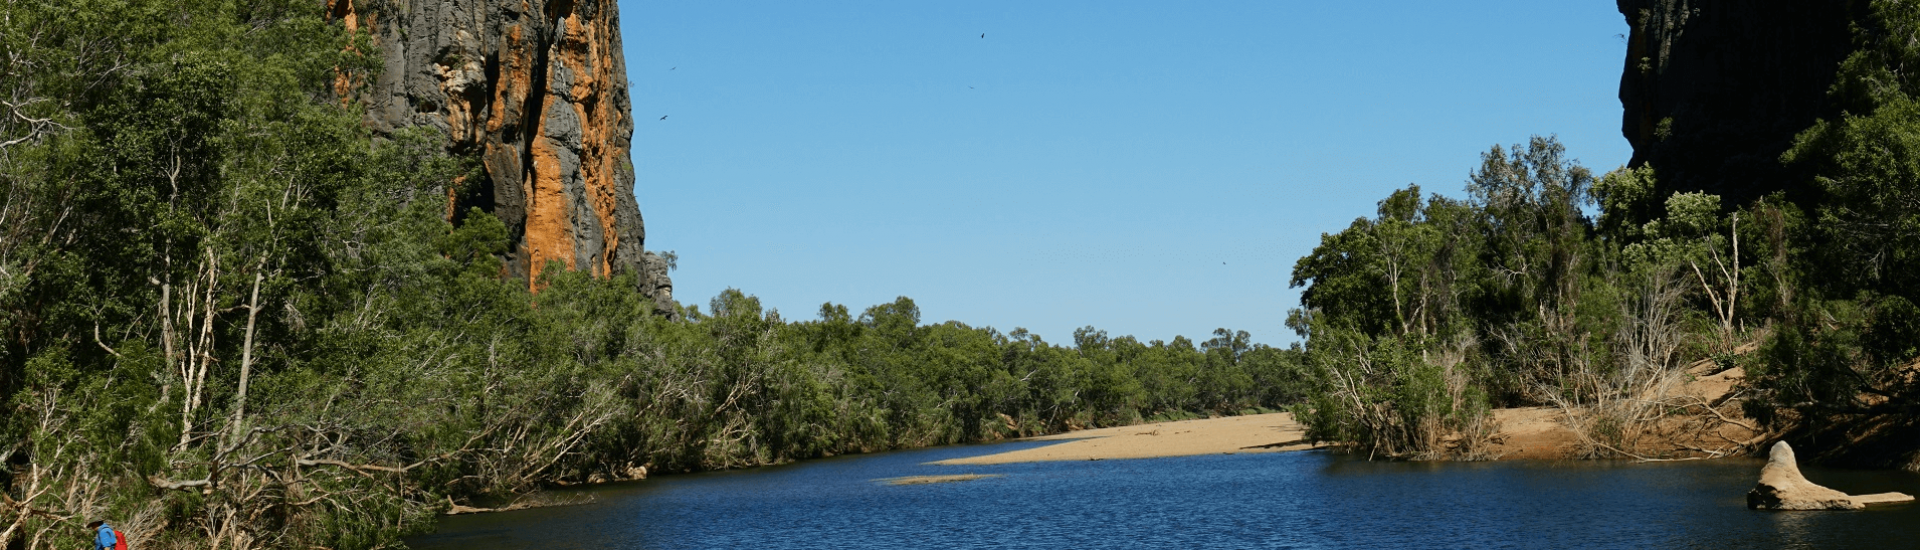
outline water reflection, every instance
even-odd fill
[[[1810,537],[1815,515],[1808,513],[1783,512],[1765,514],[1773,524],[1775,536],[1775,540],[1780,541],[1785,548],[1808,547],[1806,542]]]
[[[1685,548],[1800,547],[1904,547],[1920,538],[1920,509],[1911,506],[1841,513],[1752,512],[1744,508],[1744,493],[1756,479],[1760,461],[1732,461],[1650,464],[1576,462],[1430,463],[1369,462],[1318,452],[957,467],[925,465],[930,461],[997,451],[973,446],[842,458],[760,470],[668,477],[595,489],[598,505],[449,518],[437,534],[408,541],[414,548],[937,548],[970,547],[1041,548],[1125,547],[1134,548],[1508,547]],[[1834,472],[1808,468],[1809,478],[1839,489],[1920,493],[1920,476],[1895,472]],[[968,473],[1002,475],[960,483],[896,486],[873,482],[880,478]]]

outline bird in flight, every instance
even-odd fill
[[[677,69],[677,66],[673,67],[668,70],[672,71]]]
[[[983,39],[985,37],[985,33],[982,33],[979,37]]]
[[[973,86],[969,86],[969,89],[976,89]]]
[[[669,117],[667,115],[663,115],[659,120],[665,120]]]

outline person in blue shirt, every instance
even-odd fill
[[[116,544],[119,542],[114,530],[102,520],[95,520],[86,526],[95,531],[95,550],[112,550],[116,548]]]

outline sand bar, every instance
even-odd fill
[[[912,476],[878,479],[874,481],[890,485],[913,485],[969,481],[987,478],[1001,477],[1001,474],[960,474],[958,475],[938,475]]]
[[[1086,430],[1022,439],[1022,441],[1062,441],[1057,444],[1000,453],[931,462],[937,465],[981,465],[1031,462],[1149,458],[1237,453],[1295,451],[1325,447],[1305,443],[1305,428],[1288,413],[1265,414],[1201,419]],[[1565,413],[1550,406],[1494,410],[1492,414],[1501,427],[1492,455],[1497,459],[1567,459],[1576,449],[1577,436],[1560,421]]]
[[[1064,441],[1057,444],[982,456],[949,459],[931,463],[941,465],[979,465],[1027,462],[1150,458],[1250,452],[1292,451],[1318,448],[1305,443],[1305,426],[1295,421],[1291,413],[1266,414],[1200,419],[1088,430],[1023,439],[1027,441]],[[1553,407],[1524,407],[1493,410],[1492,415],[1499,428],[1488,455],[1493,459],[1556,460],[1569,458],[1580,453],[1580,437],[1566,424],[1567,412]],[[1696,377],[1680,389],[1681,394],[1700,398],[1700,402],[1719,404],[1726,401],[1745,373],[1737,368],[1715,373],[1711,361],[1701,361],[1690,367]],[[1725,424],[1708,433],[1730,442],[1754,435],[1737,424]]]
[[[1271,452],[1309,449],[1315,447],[1303,442],[1305,427],[1294,421],[1291,413],[1264,414],[1144,424],[1121,427],[1085,430],[1025,439],[1029,441],[1065,441],[1058,444],[988,455],[944,460],[931,463],[942,465],[978,465],[1029,462],[1147,458],[1252,452]]]

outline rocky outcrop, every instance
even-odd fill
[[[1779,158],[1795,137],[1818,118],[1836,115],[1826,93],[1833,82],[1838,63],[1854,48],[1850,26],[1866,7],[1861,0],[1810,2],[1795,0],[1617,0],[1619,10],[1631,27],[1619,96],[1624,109],[1623,132],[1633,147],[1632,166],[1653,164],[1665,193],[1680,191],[1705,191],[1723,196],[1729,207],[1775,191],[1793,189],[1804,177],[1783,170]]]
[[[383,57],[383,71],[364,88],[368,124],[382,134],[408,127],[431,126],[449,135],[453,153],[478,156],[486,176],[451,183],[448,193],[449,218],[476,206],[491,212],[507,224],[516,243],[506,262],[512,272],[533,282],[552,263],[604,277],[623,272],[636,274],[642,289],[665,312],[671,312],[671,284],[663,260],[643,250],[645,231],[634,193],[634,172],[628,156],[633,127],[616,3],[610,0],[450,0],[430,2],[396,2],[389,0],[329,0],[330,14],[352,28],[366,29]]]
[[[1788,510],[1856,510],[1872,504],[1912,502],[1912,496],[1897,492],[1866,495],[1851,495],[1812,483],[1805,478],[1798,469],[1794,452],[1785,441],[1779,441],[1771,448],[1768,461],[1762,468],[1759,483],[1746,496],[1749,509]]]

